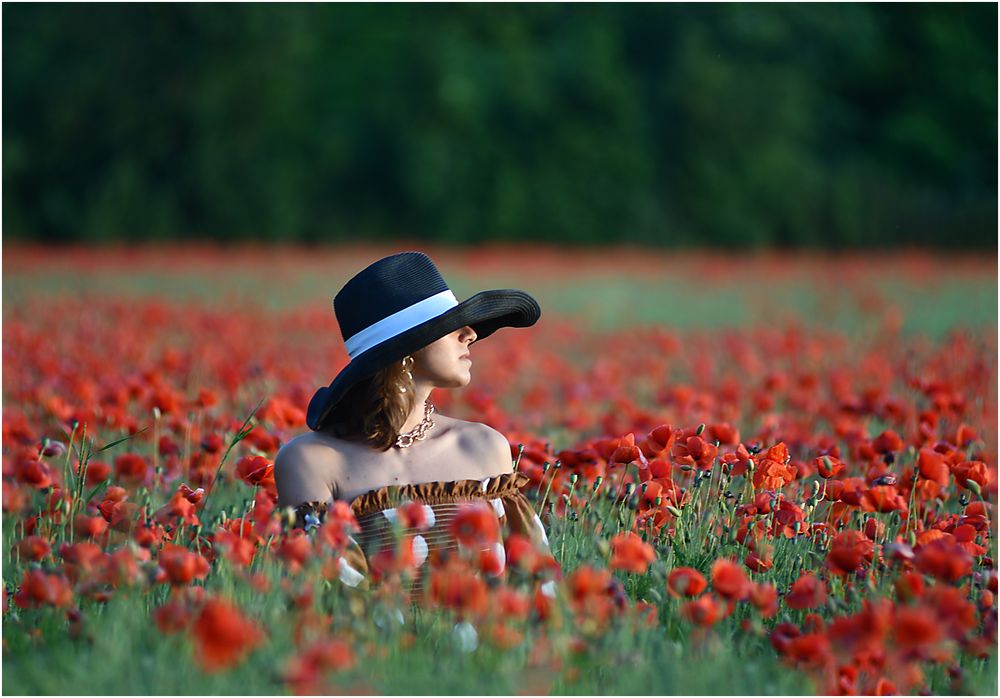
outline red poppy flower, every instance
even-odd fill
[[[185,483],[181,483],[178,488],[178,492],[188,500],[191,504],[198,504],[203,498],[205,493],[204,488],[200,487],[193,490]]]
[[[951,637],[957,641],[961,641],[966,637],[966,633],[977,625],[978,619],[974,604],[969,600],[966,589],[944,584],[935,584],[925,590],[922,600],[926,607],[932,609],[943,629]]]
[[[884,677],[879,677],[872,692],[872,695],[881,696],[886,696],[899,695],[899,691],[895,684],[890,680]]]
[[[500,533],[498,520],[494,510],[489,504],[477,501],[460,505],[450,525],[450,531],[461,544],[470,547],[480,547],[491,544],[499,540]]]
[[[528,537],[515,533],[511,533],[504,542],[506,562],[508,566],[517,568],[533,574],[537,564],[538,552]]]
[[[627,464],[640,459],[640,449],[635,445],[633,433],[629,433],[619,439],[616,447],[609,460],[609,463]]]
[[[463,616],[483,614],[488,606],[488,596],[486,584],[482,577],[458,566],[447,566],[431,571],[429,588],[430,597],[436,604],[456,610]]]
[[[341,550],[346,547],[349,542],[351,534],[358,532],[360,528],[358,523],[349,504],[340,500],[336,500],[327,508],[323,525],[318,532],[318,538],[331,548],[335,550]]]
[[[644,454],[648,457],[653,457],[658,455],[662,452],[671,448],[678,432],[673,426],[664,424],[656,427],[650,431],[645,444],[648,444],[649,452]]]
[[[838,534],[831,543],[830,549],[827,556],[827,563],[830,570],[836,575],[845,575],[855,573],[864,561],[871,558],[873,551],[873,544],[862,532],[855,530],[847,530]]]
[[[566,585],[572,600],[579,603],[591,596],[600,596],[606,594],[611,583],[612,577],[611,573],[605,569],[599,569],[585,564],[574,570],[566,580]]]
[[[911,650],[927,647],[936,643],[943,637],[938,622],[933,613],[924,608],[899,607],[896,612],[894,624],[894,641],[899,646]]]
[[[15,462],[15,476],[17,480],[30,486],[36,489],[43,489],[52,485],[54,481],[52,476],[52,472],[48,464],[42,461],[33,459],[17,459]]]
[[[776,651],[780,654],[786,654],[792,641],[802,635],[801,631],[796,625],[786,622],[777,624],[772,631],[769,637],[770,642]]]
[[[832,659],[830,642],[824,633],[810,633],[791,639],[787,645],[786,656],[797,665],[810,668],[821,668],[828,665]]]
[[[638,574],[645,574],[651,562],[657,558],[653,547],[642,541],[639,536],[631,532],[627,532],[615,536],[611,541],[613,552],[609,565],[612,569],[619,569]]]
[[[720,559],[714,562],[711,571],[711,578],[713,590],[727,600],[735,601],[747,599],[752,590],[752,586],[741,566],[730,560]]]
[[[962,547],[968,554],[974,557],[983,555],[987,552],[987,548],[975,542],[978,535],[977,529],[968,524],[958,525],[954,530],[953,535],[956,543]]]
[[[770,550],[759,546],[757,549],[748,553],[744,560],[744,565],[752,572],[757,573],[761,573],[771,569],[773,565]]]
[[[944,457],[939,453],[927,448],[922,448],[919,452],[917,460],[917,466],[919,473],[922,478],[936,482],[943,487],[948,486],[949,476],[949,470]]]
[[[825,479],[834,478],[844,470],[846,466],[843,462],[836,458],[828,455],[818,457],[813,461],[819,475]]]
[[[277,550],[277,556],[288,564],[291,572],[296,573],[304,567],[313,554],[312,539],[299,529],[296,529],[297,533],[291,533],[281,542]]]
[[[427,511],[424,505],[417,502],[409,502],[397,508],[400,523],[404,530],[413,529],[424,530],[428,525]]]
[[[189,525],[195,526],[200,523],[195,513],[195,506],[181,491],[177,491],[172,496],[170,501],[154,513],[153,518],[158,522],[165,525],[170,524],[174,524],[179,520]]]
[[[103,535],[108,528],[108,522],[101,517],[97,516],[88,516],[84,514],[78,514],[74,519],[74,529],[79,535],[93,539]]]
[[[911,571],[907,571],[899,575],[894,582],[894,586],[898,597],[905,601],[911,601],[915,599],[920,598],[924,590],[924,581],[922,575]]]
[[[688,465],[703,469],[710,468],[718,452],[717,447],[707,442],[692,429],[682,431],[671,448],[671,454],[675,463],[679,465]]]
[[[725,454],[719,459],[730,468],[729,473],[732,477],[738,477],[744,475],[748,469],[751,459],[749,452],[744,444],[740,443],[737,447],[734,452]]]
[[[495,605],[501,617],[523,620],[527,619],[531,609],[531,600],[523,594],[507,586],[501,586],[496,591],[494,595]]]
[[[895,511],[907,511],[907,504],[894,485],[883,485],[869,488],[862,493],[861,504],[862,511],[885,513]]]
[[[505,560],[497,552],[496,548],[487,548],[479,551],[476,559],[477,563],[477,568],[483,573],[493,577],[497,577],[501,575],[505,568]]]
[[[63,543],[59,549],[60,557],[65,561],[64,568],[67,577],[75,583],[85,576],[91,576],[107,556],[99,546],[91,542],[80,542],[73,544]]]
[[[750,596],[750,600],[752,604],[759,612],[762,618],[769,618],[775,615],[778,611],[777,596],[777,590],[772,584],[758,584],[753,586]]]
[[[758,489],[779,489],[791,483],[797,475],[796,469],[790,465],[790,457],[784,443],[778,443],[768,449],[764,456],[759,459],[753,475],[754,486]]]
[[[228,519],[222,527],[227,530],[256,544],[260,544],[264,542],[263,538],[258,532],[254,520],[243,517]]]
[[[141,483],[145,481],[148,473],[149,466],[145,458],[137,454],[129,453],[119,455],[115,460],[114,469],[116,479],[126,482],[135,483]]]
[[[687,602],[680,607],[681,615],[690,622],[696,625],[703,626],[711,626],[720,618],[721,614],[720,605],[712,595],[707,594],[697,599]]]
[[[203,579],[210,570],[209,564],[202,556],[179,545],[168,544],[161,549],[158,559],[158,564],[164,571],[168,580],[174,585],[186,585],[195,579]]]
[[[111,465],[102,461],[92,461],[87,462],[87,467],[85,479],[87,487],[94,487],[105,481],[110,477],[112,470]]]
[[[903,441],[895,431],[888,430],[883,432],[872,441],[872,448],[876,453],[883,454],[893,452],[897,452],[903,449],[904,445]]]
[[[826,588],[823,582],[810,572],[806,572],[801,575],[792,586],[791,590],[785,597],[785,602],[788,607],[794,609],[810,609],[818,607],[826,601]]]
[[[350,644],[342,639],[332,638],[318,640],[300,653],[291,657],[287,664],[284,676],[286,681],[297,695],[319,695],[327,692],[322,682],[326,671],[343,671],[354,667],[356,663],[356,655]]]
[[[276,494],[276,488],[273,463],[264,457],[258,456],[247,456],[239,460],[236,466],[236,475],[245,483],[253,487],[260,487]]]
[[[916,554],[915,565],[920,571],[931,575],[940,580],[951,583],[955,582],[972,573],[972,559],[965,549],[949,537],[932,541],[920,547]]]
[[[46,605],[65,608],[71,606],[74,600],[72,588],[65,578],[57,574],[47,574],[39,569],[32,569],[25,572],[20,589],[14,594],[13,598],[15,605],[21,608],[36,607]]]
[[[160,632],[165,635],[174,634],[186,629],[194,619],[194,615],[189,605],[179,598],[173,598],[153,611],[153,619]]]
[[[219,549],[230,563],[245,568],[251,564],[257,547],[254,542],[238,535],[226,529],[220,528],[215,534],[213,540],[213,546]]]
[[[48,540],[38,535],[30,535],[19,541],[16,547],[21,558],[27,559],[33,561],[39,561],[47,557],[51,554],[51,546]]]
[[[733,445],[738,444],[740,435],[739,431],[728,422],[720,422],[722,423],[709,424],[706,429],[709,441],[717,441],[721,445]]]
[[[707,582],[703,575],[698,571],[688,567],[674,568],[668,576],[667,585],[669,592],[675,596],[687,596],[692,597],[697,596],[703,592],[707,586]]]
[[[967,489],[974,489],[974,486],[970,486],[969,482],[974,481],[981,491],[991,483],[991,477],[989,469],[987,465],[980,461],[964,461],[957,465],[953,471],[955,478],[959,485]]]
[[[246,618],[236,606],[219,599],[209,599],[205,603],[192,628],[192,635],[196,642],[197,651],[194,656],[206,672],[215,672],[229,668],[240,662],[244,656],[263,641],[264,634],[258,625]]]
[[[413,536],[403,534],[395,543],[384,546],[374,555],[369,560],[369,565],[373,573],[373,578],[377,581],[388,575],[412,571],[417,565],[417,560],[413,548]]]

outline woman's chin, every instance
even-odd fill
[[[467,372],[461,372],[447,377],[441,377],[432,383],[435,389],[453,389],[466,387],[471,381],[471,373]]]

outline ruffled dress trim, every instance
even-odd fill
[[[517,492],[530,481],[529,477],[521,473],[505,473],[500,475],[482,479],[468,479],[442,482],[440,481],[399,485],[390,485],[371,490],[354,498],[350,505],[354,514],[358,518],[394,507],[406,501],[413,501],[429,505],[465,500],[490,499],[510,496]]]

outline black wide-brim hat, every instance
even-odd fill
[[[319,388],[309,402],[306,424],[313,430],[321,429],[330,413],[351,387],[393,363],[464,326],[471,326],[477,335],[476,341],[486,338],[502,327],[529,327],[540,318],[540,307],[533,297],[521,290],[507,289],[481,291],[462,302],[458,301],[429,257],[420,252],[406,252],[384,258],[370,265],[348,281],[334,299],[334,311],[351,360],[328,386]]]

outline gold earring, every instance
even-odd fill
[[[404,357],[401,363],[404,371],[406,374],[406,379],[408,383],[413,383],[413,378],[411,370],[414,362],[412,356],[408,356]],[[400,385],[399,389],[401,393],[407,392],[405,385]]]

